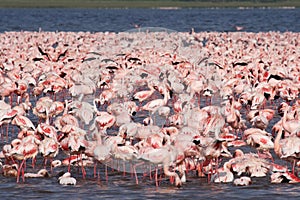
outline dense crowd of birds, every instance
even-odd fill
[[[299,99],[300,83],[300,33],[284,32],[249,33],[243,32],[221,33],[214,32],[184,33],[146,32],[125,33],[53,32],[9,32],[1,33],[0,64],[0,86],[1,162],[2,178],[12,176],[17,178],[17,182],[30,177],[49,177],[54,167],[68,166],[68,171],[58,178],[59,184],[76,184],[76,180],[70,173],[72,168],[79,166],[83,177],[88,176],[85,167],[94,166],[94,177],[97,173],[97,165],[104,165],[135,174],[137,184],[140,176],[151,176],[151,171],[155,172],[155,184],[159,185],[158,174],[170,177],[171,183],[180,187],[188,177],[188,172],[194,171],[200,177],[207,177],[208,182],[224,183],[231,182],[236,185],[249,185],[252,177],[268,177],[273,184],[282,182],[299,183],[298,171],[300,155],[300,103]],[[35,164],[42,159],[42,164]],[[28,167],[30,160],[33,167]]]

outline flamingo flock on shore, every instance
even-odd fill
[[[87,176],[86,167],[94,167],[94,177],[97,177],[97,168],[102,165],[106,167],[106,179],[108,167],[133,174],[138,185],[140,176],[155,176],[155,184],[158,186],[162,176],[170,178],[170,183],[179,187],[185,183],[193,171],[200,177],[207,177],[207,182],[222,183],[230,183],[241,186],[252,184],[251,177],[269,177],[270,183],[299,183],[300,149],[300,67],[299,34],[290,32],[248,33],[244,32],[220,33],[215,32],[185,33],[145,32],[128,33],[50,32],[6,32],[0,34],[0,83],[1,167],[2,177],[16,177],[17,182],[33,177],[43,178],[51,176],[54,168],[66,166],[68,171],[57,180],[61,184],[76,185],[76,179],[71,176],[72,168],[80,167],[83,179]]]

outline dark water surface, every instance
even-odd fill
[[[80,31],[99,32],[109,31],[114,32],[119,32],[128,30],[134,28],[134,24],[143,27],[162,27],[182,32],[190,31],[193,27],[195,31],[235,31],[235,26],[244,26],[244,31],[253,32],[279,31],[283,32],[285,31],[300,32],[300,9],[281,9],[274,9],[168,9],[76,9],[0,9],[0,32],[9,31],[37,31],[40,29],[44,31],[72,31],[76,32]]]
[[[126,31],[134,28],[135,23],[143,27],[162,27],[182,32],[190,31],[193,27],[196,32],[205,31],[235,31],[235,26],[243,26],[245,31],[249,32],[284,31],[300,32],[300,9],[177,9],[173,10],[145,9],[0,9],[0,32],[11,31],[72,31],[76,32],[80,31],[99,32],[109,31],[116,32]],[[26,179],[25,183],[16,184],[16,178],[6,178],[0,175],[0,195],[1,199],[81,199],[188,199],[285,199],[300,199],[300,194],[299,184],[270,184],[269,177],[261,178],[254,178],[252,185],[244,187],[237,187],[232,184],[208,184],[206,178],[198,178],[191,171],[188,175],[187,182],[181,188],[177,188],[170,184],[168,179],[162,178],[159,188],[155,186],[155,181],[148,176],[144,178],[139,174],[140,185],[136,185],[135,180],[132,175],[110,170],[107,181],[104,174],[104,166],[99,167],[100,179],[93,177],[93,167],[87,168],[87,178],[83,179],[79,168],[73,167],[71,172],[77,179],[77,186],[62,186],[57,183],[58,173],[67,169],[65,168],[55,169],[52,173],[52,177],[40,179]],[[0,143],[1,147],[8,141],[4,138]]]

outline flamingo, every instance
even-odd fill
[[[21,129],[34,130],[36,129],[33,123],[28,117],[22,115],[18,115],[14,117],[11,123],[14,125],[16,125],[20,127]]]
[[[289,161],[287,162],[292,162],[292,167],[293,165],[292,171],[294,174],[294,170],[296,162],[300,160],[300,139],[298,136],[294,135],[292,135],[284,139],[281,139],[283,131],[284,130],[280,129],[276,136],[275,140],[274,141],[274,151],[279,158],[282,159]]]
[[[270,109],[264,109],[260,110],[251,110],[247,115],[247,120],[251,122],[253,127],[263,129],[261,130],[265,130],[269,124],[270,120],[272,120],[274,116],[275,112],[274,110]]]
[[[89,125],[92,120],[93,120],[94,116],[94,106],[87,102],[72,101],[68,106],[68,109],[70,109],[70,111],[68,111],[68,113],[73,115],[79,119],[83,122],[84,122],[84,125]]]
[[[247,186],[251,184],[252,182],[251,178],[246,176],[242,176],[242,177],[235,179],[234,178],[233,184],[237,186]]]
[[[33,109],[33,114],[35,115],[40,119],[45,119],[45,121],[50,120],[48,119],[49,115],[49,110],[53,101],[50,97],[46,96],[47,97],[43,97],[39,98],[37,102],[36,103],[35,107]]]
[[[300,183],[300,179],[292,173],[291,173],[287,171],[285,172],[280,172],[272,173],[270,179],[271,179],[271,183]]]
[[[18,173],[18,165],[16,164],[8,165],[10,164],[6,164],[2,166],[2,170],[3,176],[8,177],[17,177]]]
[[[289,132],[292,135],[294,135],[298,133],[299,131],[300,133],[300,119],[295,119],[287,120],[287,118],[288,112],[290,108],[291,107],[287,106],[284,111],[284,113],[282,119],[282,127],[283,127],[285,131]]]
[[[58,179],[58,181],[60,185],[76,185],[77,182],[75,178],[71,176],[71,173],[69,172],[64,173],[62,176],[61,175]]]
[[[112,156],[112,146],[102,141],[102,136],[99,134],[101,133],[95,133],[94,136],[95,140],[91,141],[88,141],[89,145],[87,147],[85,151],[86,154],[92,157],[96,162],[94,162],[94,175],[96,178],[96,172],[97,162],[103,163],[105,163],[109,162]],[[107,176],[106,177],[107,179]]]
[[[246,143],[251,146],[257,149],[258,153],[258,155],[264,157],[266,156],[272,159],[273,161],[273,158],[269,151],[269,150],[274,148],[274,142],[271,140],[273,139],[270,133],[267,132],[257,128],[251,128],[244,131],[244,136],[246,139]],[[262,150],[262,154],[261,152]]]
[[[123,162],[129,162],[132,166],[134,175],[135,175],[136,180],[136,184],[138,184],[138,179],[135,166],[134,167],[134,162],[138,157],[139,159],[139,154],[138,149],[134,146],[130,144],[129,143],[131,142],[126,142],[125,145],[115,145],[113,146],[111,151],[113,158],[122,160]],[[124,174],[125,172],[125,163],[124,164]]]
[[[150,101],[143,106],[142,106],[141,110],[145,110],[150,112],[152,114],[156,112],[159,107],[164,106],[165,106],[170,98],[170,96],[168,92],[166,92],[163,99],[155,99],[151,101]]]
[[[209,121],[203,133],[204,137],[205,136],[209,135],[210,132],[213,132],[215,138],[218,139],[219,137],[220,132],[221,134],[221,129],[223,128],[225,124],[225,120],[223,116],[219,114],[215,114],[215,115],[209,117]]]
[[[159,107],[157,111],[159,116],[164,117],[162,118],[166,118],[165,119],[164,123],[162,123],[162,126],[167,125],[168,121],[167,121],[169,116],[171,112],[171,108],[167,106],[163,106]]]
[[[140,153],[139,159],[145,161],[147,161],[154,164],[162,164],[163,166],[163,170],[165,175],[171,177],[175,177],[175,184],[178,188],[179,187],[182,185],[182,182],[178,174],[169,170],[170,165],[172,165],[172,163],[176,161],[177,152],[175,148],[171,146],[166,146],[159,148],[155,149],[151,149],[141,154]]]
[[[42,139],[46,137],[50,138],[57,139],[57,131],[54,126],[50,125],[46,123],[39,123],[37,127],[35,132],[40,135]]]
[[[45,137],[41,142],[39,146],[39,151],[44,158],[45,160],[44,164],[46,165],[47,159],[50,159],[51,163],[53,159],[53,158],[57,156],[59,152],[59,144],[56,138],[55,139],[53,138]],[[51,169],[52,171],[52,168]]]
[[[142,125],[143,124],[133,122],[129,122],[124,124],[119,127],[118,135],[124,138],[130,138],[132,140],[134,139],[136,134],[137,134],[138,130]]]
[[[137,99],[138,100],[140,104],[146,100],[154,93],[155,89],[151,87],[151,89],[149,90],[145,90],[136,92],[133,96],[133,99]]]
[[[103,90],[98,99],[97,97],[95,100],[95,102],[100,103],[100,105],[104,105],[105,103],[109,104],[109,102],[117,95],[110,89],[105,89],[107,90]]]
[[[46,169],[42,169],[40,170],[36,173],[25,173],[24,176],[26,178],[41,178],[48,177],[50,176],[48,171]]]
[[[224,183],[233,182],[234,178],[234,176],[232,172],[230,171],[231,167],[231,164],[229,162],[225,162],[223,166],[223,168],[221,168],[217,169],[216,173],[211,176],[211,182],[218,183]]]
[[[102,111],[97,113],[97,117],[94,120],[94,124],[95,122],[98,127],[99,127],[100,131],[102,131],[106,132],[107,129],[112,127],[115,123],[116,121],[116,117],[112,115],[107,112]]]
[[[27,91],[29,86],[29,83],[25,80],[19,79],[21,80],[16,81],[16,88],[15,93],[18,95],[17,100],[17,104],[21,104],[20,103],[24,95]]]
[[[266,159],[262,158],[260,158],[257,154],[251,153],[249,153],[245,154],[242,150],[238,149],[236,149],[234,153],[234,158],[230,159],[229,161],[231,164],[231,170],[238,175],[246,174],[250,176],[251,177],[265,177],[267,174],[270,168],[270,164]]]
[[[17,180],[17,184],[19,181],[21,170],[22,170],[23,183],[25,181],[24,172],[24,165],[26,161],[28,158],[32,158],[32,160],[34,165],[34,160],[36,156],[38,153],[38,146],[40,143],[41,142],[32,135],[28,135],[21,140],[19,139],[15,139],[16,141],[14,142],[15,144],[9,154],[9,155],[18,160],[20,160],[22,161],[18,169]]]

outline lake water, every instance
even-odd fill
[[[220,32],[235,31],[235,26],[243,26],[245,31],[250,32],[285,31],[300,32],[300,9],[172,9],[168,10],[154,9],[0,9],[0,32],[11,31],[73,31],[105,32],[103,31],[119,32],[126,31],[134,28],[134,23],[143,27],[161,27],[181,32],[189,32],[193,27],[196,32],[205,31],[216,31]],[[298,199],[300,195],[299,184],[270,184],[269,177],[253,179],[253,184],[246,187],[236,187],[231,184],[208,184],[206,178],[198,178],[191,172],[188,176],[188,181],[181,188],[177,188],[170,184],[168,179],[163,178],[159,187],[155,186],[154,180],[150,180],[148,176],[144,178],[139,174],[140,185],[136,185],[134,177],[128,173],[124,175],[120,172],[114,171],[109,171],[108,180],[104,176],[104,170],[103,165],[100,169],[100,179],[93,177],[93,169],[88,167],[86,180],[81,178],[80,168],[73,168],[72,172],[77,178],[77,186],[62,186],[57,183],[57,177],[60,171],[67,169],[54,170],[52,178],[40,179],[26,179],[25,183],[16,184],[15,178],[5,178],[0,175],[0,199],[17,199],[21,198],[32,199],[36,198],[43,199],[140,199],[225,199]],[[1,141],[1,146],[7,141]]]
[[[72,31],[76,32],[80,31],[99,32],[109,31],[116,32],[125,31],[134,28],[134,24],[143,27],[162,27],[181,32],[190,31],[193,27],[196,32],[205,31],[235,31],[235,26],[244,26],[244,31],[253,32],[279,31],[283,32],[285,31],[300,32],[300,8],[296,9],[171,9],[167,10],[163,9],[0,9],[0,32],[9,31],[37,31],[40,29],[44,31]]]

